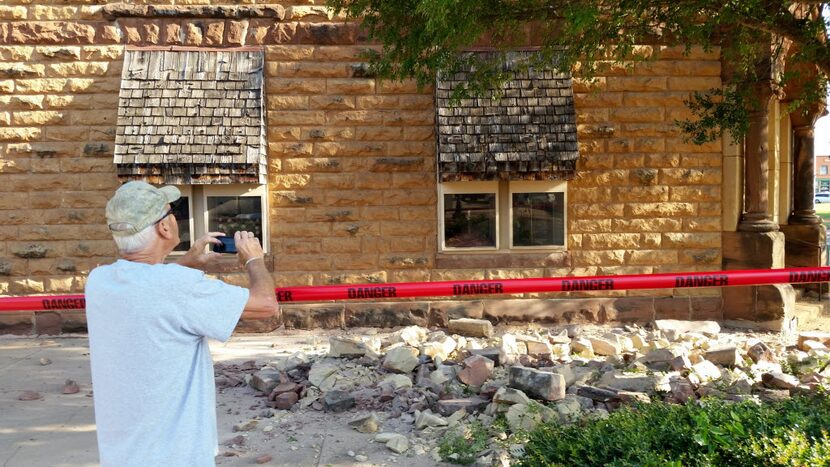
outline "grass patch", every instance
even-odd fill
[[[796,397],[788,400],[761,404],[751,401],[736,403],[711,399],[685,405],[654,403],[618,410],[604,420],[584,421],[573,425],[545,424],[530,433],[520,465],[529,466],[549,465],[614,466],[712,466],[716,465],[743,466],[830,466],[830,394],[823,392],[813,396]]]

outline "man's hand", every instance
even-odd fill
[[[213,244],[219,244],[222,242],[216,238],[225,235],[224,232],[209,232],[194,242],[186,254],[181,257],[177,264],[188,267],[203,270],[208,266],[220,258],[221,254],[211,251],[206,251],[206,246]]]
[[[259,239],[256,238],[254,232],[238,231],[234,235],[234,239],[236,247],[238,258],[241,265],[246,266],[248,262],[258,258],[264,258],[264,253],[261,245]]]

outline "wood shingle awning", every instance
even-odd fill
[[[265,183],[266,163],[263,110],[263,53],[259,51],[204,51],[128,50],[125,55],[120,93],[114,161],[119,178],[144,180],[152,183],[188,184]]]
[[[438,145],[438,168],[442,182],[466,180],[544,180],[569,179],[573,177],[578,156],[576,121],[571,76],[567,73],[559,72],[552,67],[547,69],[532,69],[525,72],[517,72],[512,80],[508,81],[498,95],[493,90],[480,97],[462,99],[455,105],[451,105],[451,97],[454,89],[469,78],[469,72],[439,77],[436,88],[436,97]],[[510,69],[512,62],[531,52],[511,52],[504,64],[505,69]]]

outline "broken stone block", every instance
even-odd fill
[[[452,333],[466,336],[491,338],[493,335],[493,324],[488,320],[483,320],[467,318],[462,318],[460,319],[449,320],[448,330]]]
[[[705,358],[713,363],[728,367],[740,366],[742,364],[742,360],[738,348],[730,345],[728,346],[723,346],[711,349],[705,353]]]
[[[659,362],[669,362],[676,358],[680,354],[674,350],[670,348],[664,348],[662,349],[658,349],[652,350],[645,354],[642,360],[646,363]]]
[[[770,372],[762,375],[762,381],[765,386],[772,389],[789,390],[798,386],[800,382],[797,377],[789,374],[778,372]]]
[[[630,337],[633,347],[637,350],[642,352],[644,349],[648,348],[648,344],[642,336],[638,334],[635,334]]]
[[[448,417],[462,409],[468,413],[476,413],[484,409],[488,405],[489,401],[483,397],[474,396],[474,397],[458,399],[445,399],[437,401],[437,409],[440,414]]]
[[[577,376],[574,372],[570,364],[564,363],[566,364],[560,364],[549,367],[539,368],[539,370],[544,371],[548,371],[553,373],[557,373],[563,376],[565,381],[566,387],[570,386],[576,382]]]
[[[593,358],[595,354],[593,348],[593,346],[590,340],[585,338],[581,338],[579,339],[575,339],[572,343],[573,352],[578,355],[585,358]]]
[[[670,365],[673,371],[681,371],[690,369],[692,367],[692,363],[688,357],[684,355],[680,355],[671,360]]]
[[[549,342],[525,337],[518,338],[526,345],[527,349],[527,353],[531,355],[539,355],[550,356],[552,352],[552,347]]]
[[[646,393],[633,391],[618,391],[617,396],[621,403],[631,405],[639,403],[650,403],[651,401],[650,397]]]
[[[501,365],[506,366],[514,365],[518,360],[521,354],[516,338],[511,334],[504,334],[502,337],[501,344],[499,348],[499,361]]]
[[[456,368],[453,366],[441,365],[435,371],[431,372],[429,377],[432,382],[440,386],[449,381],[455,378],[456,374]]]
[[[447,426],[448,424],[447,420],[435,414],[428,410],[421,412],[416,412],[415,421],[415,429],[423,429],[427,427],[434,427]]]
[[[382,385],[387,385],[387,384],[396,390],[400,388],[409,388],[413,386],[413,382],[409,376],[401,374],[387,375],[379,384]]]
[[[330,349],[328,355],[329,357],[344,358],[354,358],[364,356],[376,358],[378,357],[377,353],[370,348],[367,344],[358,338],[350,337],[344,337],[332,336],[330,339]]]
[[[272,461],[272,456],[270,455],[265,454],[265,455],[258,456],[255,460],[256,465],[257,464],[265,464]]]
[[[521,390],[530,395],[539,397],[543,399],[552,401],[565,398],[566,386],[564,378],[561,374],[546,372],[524,367],[515,366],[510,368],[509,373],[509,386]]]
[[[476,355],[474,355],[464,360],[464,368],[459,372],[457,376],[460,381],[470,386],[480,387],[490,376],[494,368],[494,362],[488,358]]]
[[[699,321],[671,320],[668,319],[664,320],[654,320],[654,328],[663,332],[668,331],[674,331],[678,333],[685,333],[694,332],[701,333],[710,337],[714,337],[718,335],[721,329],[719,324],[715,321]]]
[[[657,390],[658,380],[654,375],[642,374],[626,374],[615,370],[603,374],[597,384],[601,386],[604,386],[623,391],[649,393],[653,393]]]
[[[280,372],[276,370],[264,369],[253,374],[250,384],[253,388],[265,393],[270,394],[273,389],[280,383]]]
[[[510,430],[515,433],[521,430],[530,431],[534,430],[539,424],[559,417],[558,413],[534,400],[527,404],[515,404],[510,406],[505,416]]]
[[[355,400],[349,392],[340,390],[333,390],[326,393],[324,397],[324,407],[327,412],[342,412],[351,408],[355,405]]]
[[[571,336],[570,338],[567,330],[563,330],[556,334],[551,334],[548,338],[549,342],[554,345],[559,344],[570,344],[571,340]]]
[[[679,376],[675,376],[670,379],[669,383],[671,391],[671,395],[674,400],[679,403],[684,404],[690,400],[694,400],[696,398],[694,386],[690,380]]]
[[[582,413],[583,409],[582,403],[578,399],[580,396],[569,394],[563,399],[555,402],[554,407],[561,421],[567,423],[576,421]]]
[[[298,402],[299,398],[297,392],[285,392],[279,394],[275,396],[272,406],[277,409],[287,410],[294,406]]]
[[[479,355],[487,358],[493,361],[496,366],[502,365],[499,359],[499,348],[493,347],[488,347],[480,349],[474,349],[470,350],[470,355]]]
[[[774,362],[775,360],[774,356],[771,349],[762,341],[758,341],[752,345],[748,348],[747,352],[750,358],[756,363],[763,361],[770,362]]]
[[[309,363],[309,357],[305,353],[301,352],[296,352],[286,359],[271,363],[270,365],[275,367],[278,370],[286,372],[290,372],[300,366],[305,365]]]
[[[373,433],[377,432],[379,425],[379,420],[374,412],[366,416],[351,421],[347,424],[352,427],[357,431],[363,433]]]
[[[602,403],[617,400],[616,391],[590,386],[582,386],[577,389],[577,395],[588,398],[594,401]]]
[[[336,360],[323,359],[314,363],[309,370],[308,379],[311,384],[318,387],[322,384],[324,380],[339,370],[339,365]]]
[[[383,367],[401,373],[411,373],[418,364],[420,363],[418,358],[419,352],[417,349],[405,346],[401,346],[388,351],[383,362]]]
[[[285,382],[287,383],[282,383],[277,386],[273,389],[269,395],[269,398],[273,400],[276,396],[288,392],[297,392],[297,393],[301,390],[301,386],[295,383],[291,382]]]
[[[699,363],[693,365],[692,370],[701,382],[706,382],[718,379],[721,377],[721,371],[712,361],[704,360]]]
[[[799,333],[797,341],[797,345],[799,349],[803,351],[807,351],[809,349],[804,348],[803,343],[808,340],[820,342],[825,345],[830,345],[830,332],[814,331],[805,331]]]
[[[525,404],[529,403],[531,399],[522,391],[514,388],[506,387],[500,387],[494,395],[493,402],[501,404],[511,405],[512,404]]]
[[[621,349],[619,344],[603,338],[590,338],[591,345],[593,350],[594,354],[604,356],[613,356],[621,354]]]
[[[806,340],[802,342],[802,349],[807,352],[816,351],[824,351],[828,350],[827,346],[820,342],[815,340]]]
[[[446,361],[449,357],[457,348],[457,343],[451,336],[442,335],[420,345],[420,354],[429,356],[434,360]]]
[[[386,447],[392,451],[399,454],[403,453],[409,449],[409,441],[405,436],[401,435],[397,435],[391,439],[386,443]]]
[[[419,326],[409,326],[400,330],[398,333],[403,342],[412,347],[417,347],[427,339],[428,330]]]

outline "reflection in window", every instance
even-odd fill
[[[254,232],[257,237],[262,239],[262,219],[261,198],[257,196],[253,197],[249,196],[244,197],[232,196],[208,196],[207,200],[208,218],[208,231],[223,232],[231,237],[237,231],[245,231]]]
[[[496,247],[496,197],[494,193],[479,193],[477,194],[444,194],[444,235],[446,247],[457,248],[486,247]]]
[[[513,193],[512,198],[512,207],[513,217],[512,222],[513,246],[543,246],[564,245],[564,192],[556,193]]]
[[[190,230],[190,214],[189,197],[183,196],[176,201],[170,204],[178,225],[180,236],[180,242],[173,251],[185,251],[189,250],[191,246]]]

